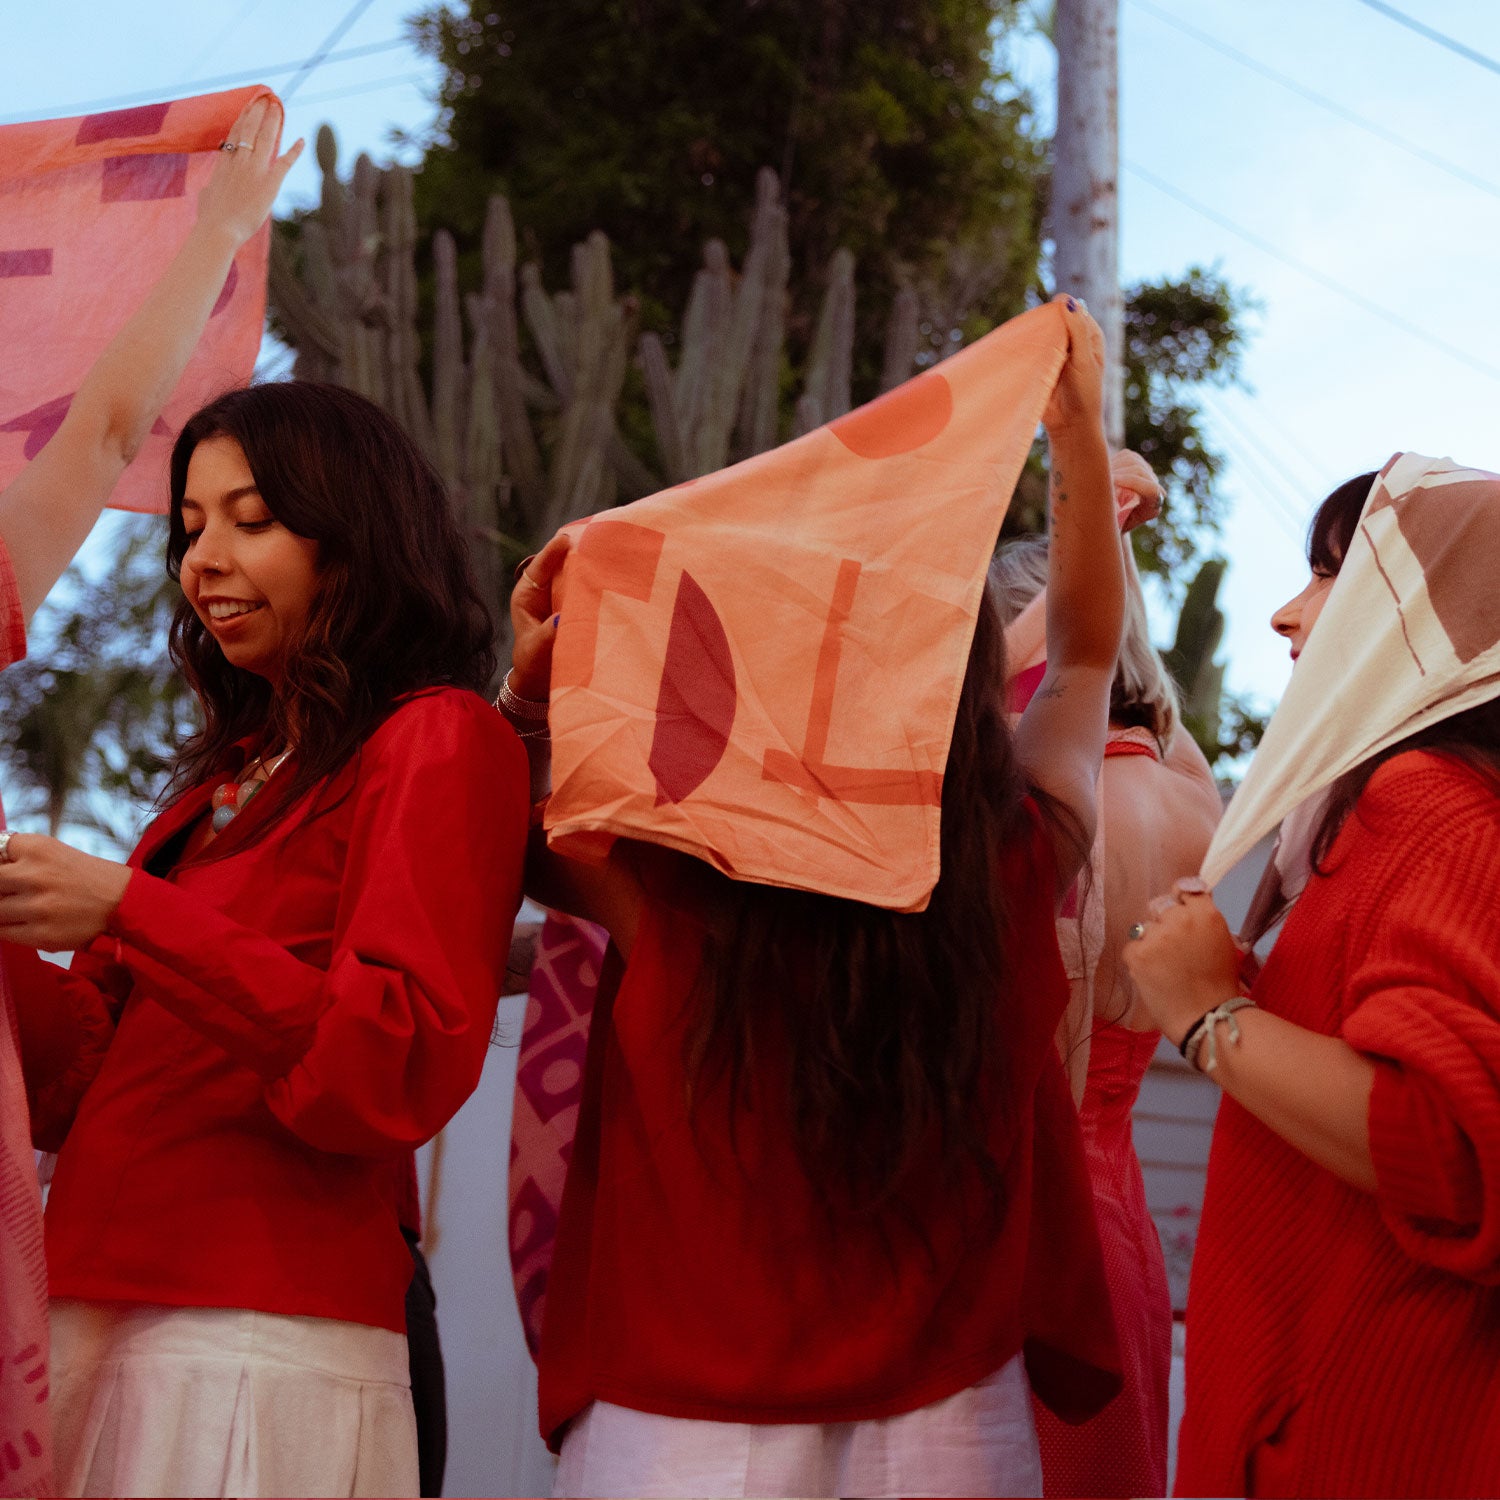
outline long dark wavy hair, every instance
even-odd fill
[[[1026,1004],[1008,985],[1016,944],[1051,936],[1014,930],[1012,898],[1000,876],[999,853],[1031,827],[1022,801],[1029,793],[1076,834],[1065,810],[1029,788],[1015,755],[1003,703],[1003,634],[986,591],[971,649],[942,786],[940,877],[926,911],[902,914],[847,899],[739,883],[714,905],[706,977],[692,1003],[686,1054],[691,1099],[727,1078],[730,1111],[763,1105],[787,1118],[800,1165],[832,1214],[884,1217],[888,1209],[921,1236],[921,1205],[933,1191],[979,1180],[994,1210],[1003,1206],[1000,1166],[989,1151],[995,1112],[1009,1108],[997,1024],[1000,1006]],[[786,1058],[783,1099],[765,1097],[761,1061],[768,1052]]]
[[[170,630],[170,653],[203,706],[204,728],[180,747],[166,795],[169,800],[205,780],[239,769],[234,747],[248,739],[250,756],[293,743],[296,751],[277,780],[276,814],[259,822],[255,836],[261,839],[300,796],[344,767],[404,694],[445,685],[484,691],[495,673],[492,618],[470,574],[463,538],[438,475],[395,421],[370,401],[341,387],[292,380],[231,391],[202,408],[185,425],[172,451],[167,566],[178,579],[188,544],[181,513],[190,459],[198,443],[222,435],[239,443],[266,507],[287,529],[318,544],[319,583],[303,631],[274,692],[266,679],[230,664],[185,597],[178,605]]]
[[[1332,784],[1327,804],[1311,845],[1312,866],[1322,874],[1337,837],[1376,770],[1392,757],[1418,748],[1443,755],[1465,764],[1490,781],[1500,796],[1500,697],[1468,709],[1421,730],[1375,754],[1343,774]],[[1353,540],[1368,496],[1379,474],[1373,470],[1342,483],[1324,499],[1310,524],[1306,551],[1311,569],[1321,576],[1336,576]]]

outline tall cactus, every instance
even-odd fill
[[[675,369],[658,332],[637,333],[637,304],[615,290],[608,241],[597,231],[574,249],[569,287],[549,294],[536,264],[517,265],[516,230],[505,198],[491,198],[483,232],[481,289],[462,295],[455,241],[443,230],[430,240],[435,309],[425,348],[418,322],[417,240],[410,170],[359,157],[346,184],[338,175],[338,143],[326,125],[317,136],[317,156],[323,176],[319,206],[293,227],[281,226],[272,247],[270,294],[275,317],[296,352],[295,376],[343,383],[377,402],[401,423],[442,474],[457,516],[474,542],[476,571],[495,605],[503,605],[510,564],[567,520],[706,473],[843,414],[851,407],[856,267],[847,250],[834,254],[799,397],[784,415],[790,264],[786,210],[775,172],[760,171],[746,256],[737,272],[722,241],[709,242],[682,320]],[[881,388],[889,388],[912,373],[918,350],[916,294],[905,288],[891,311]],[[643,379],[655,452],[644,460],[623,438],[618,413],[633,354]]]
[[[1215,602],[1228,564],[1221,558],[1205,560],[1187,588],[1182,604],[1174,644],[1162,657],[1180,690],[1184,724],[1211,761],[1215,759],[1219,749],[1220,721],[1225,667],[1214,659],[1225,630],[1225,618]]]

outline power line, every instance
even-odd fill
[[[1122,164],[1132,174],[1267,255],[1408,335],[1436,348],[1458,361],[1500,383],[1500,367],[1493,365],[1442,339],[1391,310],[1355,291],[1331,276],[1286,253],[1254,232],[1220,214],[1136,163],[1126,160]]]
[[[390,75],[363,83],[303,97],[298,106],[304,109],[314,105],[394,87],[398,85],[423,83],[428,81],[428,75],[418,72],[410,72],[397,75]]]
[[[1500,61],[1476,50],[1448,35],[1428,26],[1381,0],[1358,0],[1363,4],[1404,27],[1496,74],[1500,74]]]
[[[245,0],[241,9],[200,54],[188,66],[188,70],[194,70],[204,65],[239,27],[252,11],[258,7],[260,0]]]
[[[1206,33],[1146,0],[1128,0],[1131,4],[1207,47],[1229,58],[1250,70],[1467,184],[1500,199],[1500,184],[1480,176],[1360,115],[1326,96],[1269,67],[1234,47]]]
[[[1303,523],[1288,497],[1288,492],[1300,494],[1308,490],[1308,486],[1289,472],[1284,463],[1249,425],[1219,400],[1205,401],[1205,408],[1220,425],[1226,424],[1238,435],[1241,445],[1248,444],[1257,456],[1253,466],[1260,471],[1257,476],[1266,497],[1270,500],[1271,517],[1280,524],[1290,540],[1300,549],[1303,544],[1301,532]],[[1250,455],[1242,448],[1240,459],[1244,464]]]
[[[0,119],[1,126],[96,112],[139,104],[159,102],[165,97],[183,97],[192,93],[253,82],[299,72],[306,67],[306,60],[302,59],[179,84],[166,84],[150,90],[109,98],[68,104],[30,111],[20,116]],[[321,61],[320,65],[346,61],[409,46],[408,38],[398,37],[381,42],[361,45],[328,53]]]
[[[1307,467],[1307,471],[1313,478],[1312,489],[1325,491],[1331,488],[1331,482],[1335,475],[1333,469],[1323,460],[1314,456],[1297,436],[1290,429],[1279,422],[1264,403],[1260,401],[1255,407],[1256,418],[1265,424]]]
[[[1328,489],[1321,481],[1321,466],[1316,466],[1319,477],[1309,478],[1304,472],[1293,472],[1305,459],[1294,465],[1288,461],[1288,450],[1278,444],[1274,449],[1270,440],[1271,427],[1259,402],[1232,403],[1225,399],[1228,393],[1221,389],[1200,391],[1206,409],[1235,424],[1249,424],[1253,416],[1257,436],[1252,438],[1268,462],[1272,463],[1287,489],[1294,493],[1311,495]],[[1301,525],[1301,518],[1289,504],[1289,516],[1295,524]]]
[[[335,45],[369,7],[373,0],[356,0],[333,30],[302,65],[281,95],[283,103],[287,102],[310,74],[328,60],[331,50]]]

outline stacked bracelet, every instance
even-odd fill
[[[1255,1005],[1250,996],[1238,995],[1206,1012],[1189,1029],[1179,1045],[1179,1051],[1189,1065],[1205,1073],[1212,1073],[1217,1067],[1217,1052],[1216,1029],[1220,1022],[1228,1022],[1230,1044],[1238,1044],[1241,1036],[1239,1024],[1234,1018],[1234,1012]],[[1199,1068],[1199,1055],[1207,1051],[1203,1066]]]
[[[509,670],[500,685],[494,705],[512,725],[522,739],[546,737],[549,733],[548,724],[549,702],[525,699],[514,693],[509,685]]]

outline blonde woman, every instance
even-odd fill
[[[1220,798],[1205,757],[1182,727],[1176,691],[1149,637],[1139,578],[1127,565],[1125,628],[1110,697],[1110,720],[1099,797],[1100,834],[1094,850],[1094,876],[1057,925],[1065,958],[1073,956],[1074,1003],[1059,1039],[1078,1101],[1125,1376],[1124,1391],[1102,1413],[1080,1426],[1067,1426],[1040,1407],[1036,1412],[1046,1495],[1136,1495],[1165,1493],[1172,1310],[1160,1240],[1148,1212],[1130,1115],[1161,1032],[1135,999],[1119,957],[1131,925],[1145,916],[1150,896],[1198,869],[1220,815]],[[991,582],[1003,619],[1012,620],[1047,584],[1047,543],[1031,537],[1004,548],[991,568]]]

